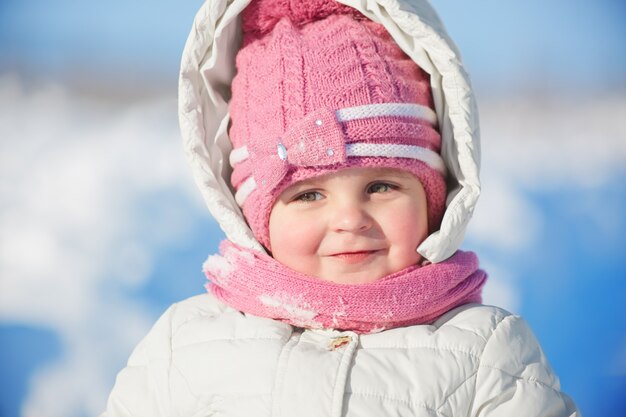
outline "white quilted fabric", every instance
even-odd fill
[[[219,302],[209,293],[173,305],[162,317],[133,353],[126,368],[119,373],[104,417],[219,417],[320,417],[434,417],[512,417],[580,417],[569,397],[559,391],[559,384],[533,334],[523,320],[495,307],[468,305],[452,310],[431,325],[411,326],[368,335],[330,330],[301,330],[277,321],[243,314]]]

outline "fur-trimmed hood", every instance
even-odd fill
[[[447,208],[439,231],[432,234],[419,246],[418,251],[431,262],[439,262],[451,256],[460,246],[480,192],[479,169],[480,154],[478,117],[475,99],[458,51],[449,37],[436,13],[426,0],[339,0],[343,4],[353,7],[372,20],[383,25],[402,49],[423,69],[430,74],[432,90],[442,138],[442,156],[447,166],[449,178]],[[238,16],[251,0],[208,0],[197,14],[183,53],[179,87],[179,119],[185,150],[196,181],[210,211],[230,240],[241,246],[262,251],[262,247],[252,234],[234,198],[234,193],[229,181],[231,170],[228,161],[232,146],[228,137],[230,86],[235,74],[235,57],[241,43],[241,22]]]

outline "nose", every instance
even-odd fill
[[[373,224],[373,219],[366,209],[365,205],[359,201],[350,200],[338,203],[333,207],[333,211],[331,223],[331,228],[337,232],[362,232],[371,228]]]

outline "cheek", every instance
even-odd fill
[[[392,229],[389,234],[391,239],[397,244],[405,248],[412,253],[427,236],[427,229],[426,222],[409,221],[395,222]]]
[[[387,227],[386,233],[387,237],[400,253],[414,261],[420,258],[415,250],[428,235],[428,229],[426,209],[420,204],[406,204],[396,208],[396,209],[386,217]]]
[[[318,244],[318,228],[315,221],[311,221],[307,216],[297,212],[291,212],[287,210],[277,210],[272,212],[270,218],[269,231],[272,254],[274,258],[284,263],[292,263],[297,257],[309,255],[316,252]]]

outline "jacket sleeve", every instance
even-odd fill
[[[471,413],[472,417],[508,417],[513,416],[536,417],[580,417],[580,414],[572,400],[565,394],[561,392],[559,380],[553,372],[536,338],[525,321],[517,316],[510,315],[501,320],[488,340],[482,355],[476,378],[476,393]]]
[[[114,387],[109,397],[106,412],[99,417],[128,417],[149,416],[154,417],[171,416],[169,381],[169,376],[172,353],[171,345],[172,323],[176,305],[172,305],[159,319],[145,338],[140,342],[131,355],[125,368],[118,373]]]

